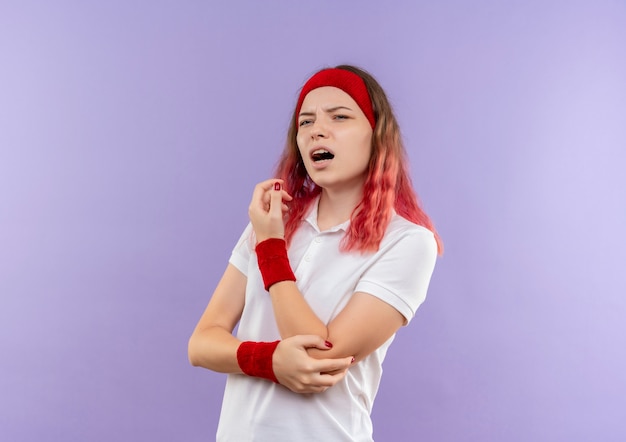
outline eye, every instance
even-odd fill
[[[311,123],[311,120],[307,120],[305,119],[306,120],[301,120],[299,123],[299,127],[302,127],[307,125]]]
[[[336,120],[346,120],[350,118],[346,115],[341,114],[337,114],[332,117]]]

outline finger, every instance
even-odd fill
[[[310,386],[288,387],[288,388],[295,393],[302,394],[322,393],[332,386],[333,385],[328,385],[326,386]]]
[[[305,348],[316,348],[322,350],[328,350],[333,347],[331,343],[316,335],[297,335],[289,339],[292,339],[299,345]]]
[[[288,201],[292,201],[293,199],[293,198],[283,187],[282,194],[282,199]]]
[[[346,371],[346,369],[341,369],[343,370],[338,370],[326,372],[322,372],[319,374],[326,375],[335,375],[340,374]]]
[[[337,371],[345,370],[351,366],[353,361],[353,357],[346,357],[348,358],[328,359],[318,359],[315,365],[316,371],[323,373],[329,373]]]
[[[264,198],[267,192],[271,190],[276,182],[280,183],[282,188],[283,180],[278,179],[269,179],[257,184],[254,189],[252,197],[252,203],[259,207],[263,207]],[[269,203],[269,200],[266,201]]]
[[[269,192],[267,191],[266,191],[263,196],[262,201],[263,199],[263,209],[267,212],[269,212],[271,205],[271,196]]]
[[[319,386],[328,388],[333,386],[342,380],[347,374],[347,370],[342,370],[335,373],[320,373],[315,379],[315,384]]]
[[[270,214],[277,217],[282,217],[282,205],[283,207],[282,198],[283,198],[282,183],[278,181],[276,181],[273,188],[269,191],[270,197]]]

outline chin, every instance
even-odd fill
[[[310,180],[319,187],[325,189],[331,186],[332,186],[333,182],[331,180],[325,179],[318,177],[311,177],[311,175],[308,176],[312,179]]]

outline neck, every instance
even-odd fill
[[[327,189],[323,189],[320,198],[318,209],[318,217],[317,221],[319,229],[323,231],[349,220],[352,213],[362,199],[363,193],[362,186],[349,192],[339,192]]]

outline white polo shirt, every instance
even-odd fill
[[[397,309],[409,322],[425,298],[437,254],[437,246],[432,231],[414,224],[394,213],[378,252],[363,254],[358,252],[342,253],[339,248],[349,221],[321,233],[317,225],[317,202],[294,235],[288,253],[292,268],[297,279],[296,284],[312,309],[326,325],[340,312],[355,292],[364,292],[377,297]],[[367,357],[351,367],[343,380],[321,394],[297,394],[280,385],[261,379],[239,374],[228,375],[216,441],[225,442],[261,441],[265,442],[346,441],[372,441],[371,411],[382,373],[382,364],[387,350],[394,336]],[[243,341],[274,341],[280,339],[269,294],[265,291],[254,250],[254,237],[252,227],[248,225],[234,249],[229,262],[247,276],[245,305],[236,336]]]

